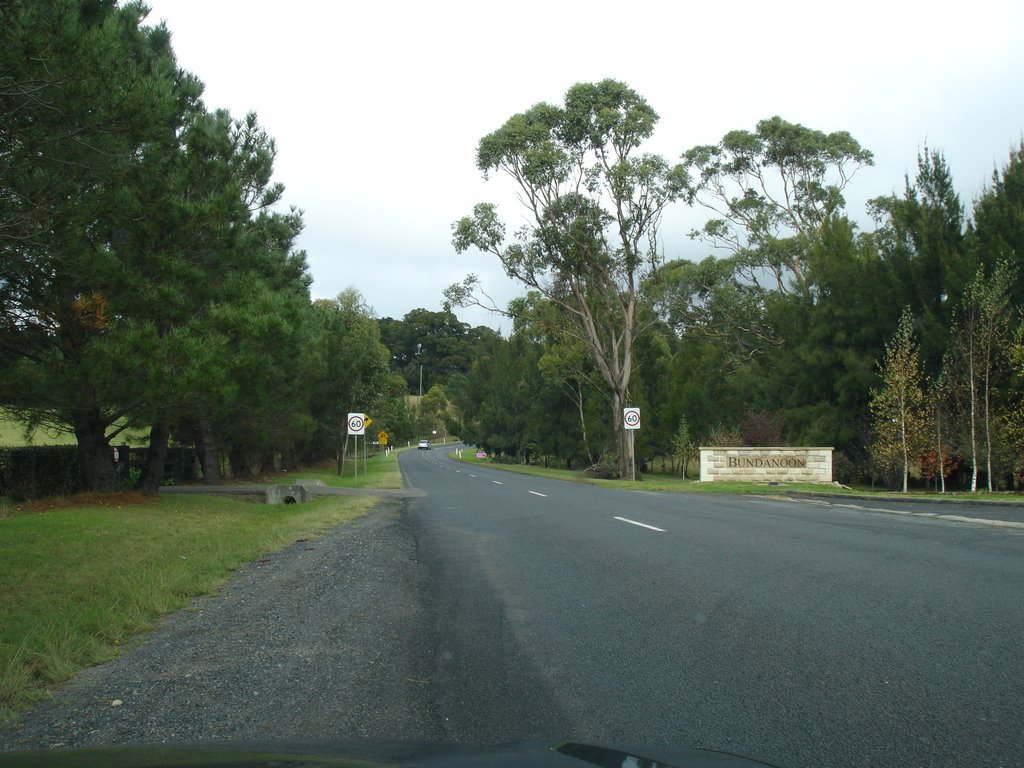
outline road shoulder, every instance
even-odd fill
[[[415,560],[415,545],[401,521],[402,499],[383,502],[367,516],[314,541],[303,540],[242,567],[218,594],[194,600],[188,608],[164,618],[157,628],[122,658],[86,670],[53,698],[0,729],[0,750],[219,740],[330,739],[357,738],[429,740],[436,736],[423,680],[434,661],[424,641],[421,589],[425,571]]]

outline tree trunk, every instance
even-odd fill
[[[207,417],[200,417],[197,435],[196,446],[201,462],[204,481],[205,485],[219,485],[222,481],[219,463],[219,454],[211,420]]]
[[[166,418],[157,421],[151,426],[146,464],[137,486],[139,490],[146,494],[153,494],[157,493],[163,479],[167,459],[169,435],[170,431]]]
[[[625,429],[623,422],[623,410],[626,400],[621,393],[615,391],[612,400],[616,442],[619,449],[619,459],[618,466],[620,479],[627,480],[635,479],[633,475],[633,442],[631,438],[630,431]]]
[[[977,488],[978,464],[976,430],[976,406],[977,402],[975,373],[974,368],[974,343],[973,338],[969,340],[970,344],[968,364],[969,368],[968,376],[969,380],[970,444],[972,470],[971,475],[971,492],[975,493]]]
[[[903,463],[902,470],[902,490],[903,494],[908,494],[909,462],[909,455],[906,425],[906,406],[901,403],[901,443]]]
[[[287,446],[280,452],[280,466],[275,466],[275,471],[285,470],[290,471],[294,469],[297,465],[296,451],[293,446]]]
[[[589,446],[586,425],[582,387],[578,380],[576,383],[576,390],[573,398],[577,406],[580,421],[582,440],[589,464],[594,465],[593,455]]]
[[[336,454],[337,458],[337,474],[339,477],[343,476],[344,472],[348,448],[349,442],[347,433],[345,433],[344,440]]]
[[[228,452],[228,464],[233,478],[249,478],[251,474],[248,467],[248,463],[241,448],[235,445],[231,445]]]
[[[81,490],[93,492],[113,492],[122,488],[122,484],[113,461],[113,454],[106,435],[106,429],[109,425],[96,408],[75,410],[72,420],[77,441]]]
[[[993,478],[992,455],[991,423],[990,406],[990,386],[991,364],[988,354],[986,354],[985,366],[983,383],[984,405],[983,414],[985,434],[986,454],[986,471],[987,487],[990,494],[994,491]]]

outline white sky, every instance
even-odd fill
[[[509,181],[496,176],[485,183],[473,162],[479,139],[540,100],[558,104],[572,83],[613,78],[628,83],[662,115],[653,139],[643,148],[675,160],[690,146],[717,142],[729,129],[753,129],[757,120],[774,115],[823,131],[846,130],[875,154],[876,167],[862,170],[847,193],[848,211],[866,225],[864,200],[902,189],[904,173],[915,173],[917,152],[925,145],[943,151],[967,206],[1024,134],[1024,4],[1017,0],[973,0],[969,3],[864,0],[854,4],[806,1],[691,3],[522,0],[515,2],[327,2],[320,0],[150,0],[150,23],[166,20],[180,64],[204,81],[207,108],[226,108],[239,117],[252,110],[279,147],[275,178],[286,186],[285,201],[304,210],[305,230],[297,245],[307,251],[315,298],[330,297],[354,285],[379,315],[399,318],[413,308],[440,309],[443,288],[473,271],[501,304],[525,291],[505,278],[495,257],[474,253],[456,254],[450,244],[451,224],[481,201],[498,202],[507,222],[519,220]],[[668,257],[702,258],[709,250],[684,235],[707,216],[679,205],[667,213],[661,237]],[[478,311],[456,310],[466,323],[499,326],[501,321]]]

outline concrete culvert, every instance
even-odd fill
[[[265,496],[265,502],[268,504],[293,504],[302,503],[308,501],[309,497],[304,487],[297,484],[279,485],[270,486],[266,489]]]

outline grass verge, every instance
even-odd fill
[[[866,488],[850,488],[828,484],[792,483],[769,484],[765,482],[715,482],[711,483],[658,474],[644,474],[640,482],[624,480],[609,480],[593,478],[578,470],[568,470],[509,464],[496,463],[488,459],[476,459],[468,450],[460,460],[454,453],[452,457],[465,463],[510,472],[617,488],[624,490],[696,493],[764,494],[769,493],[783,495],[789,492],[799,492],[845,496],[871,497],[881,499],[908,498],[941,501],[962,501],[1021,504],[1023,498],[1018,494],[974,494],[963,492],[940,494],[916,491],[906,495],[900,493],[879,491]]]
[[[383,453],[368,457],[365,463],[360,456],[357,477],[354,472],[354,460],[350,453],[346,461],[344,474],[339,476],[334,461],[308,467],[304,467],[291,473],[276,475],[275,482],[306,479],[322,481],[328,487],[383,489],[398,489],[403,487],[403,480],[398,463],[398,454],[402,449],[397,449],[387,455]]]
[[[216,590],[238,566],[301,538],[309,538],[366,513],[378,501],[371,497],[325,497],[306,504],[271,506],[215,495],[134,496],[125,494],[37,510],[17,510],[0,521],[0,689],[0,721],[25,708],[74,675],[79,668],[112,659],[137,633],[151,627],[159,616],[182,607],[193,597]]]

